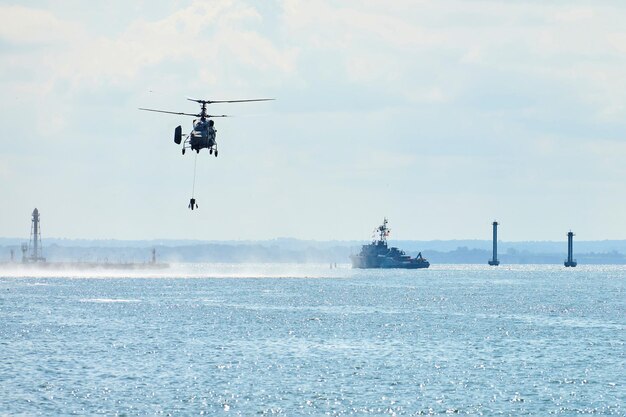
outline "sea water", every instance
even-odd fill
[[[352,270],[347,267],[280,265],[203,265],[179,265],[164,271],[125,272],[15,271],[0,273],[0,415],[306,415],[432,415],[455,414],[486,415],[626,415],[626,269],[622,266],[582,266],[567,269],[560,266],[434,266],[427,270]]]

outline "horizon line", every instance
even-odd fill
[[[253,239],[201,239],[179,238],[138,238],[134,239],[124,238],[91,238],[59,237],[42,237],[41,240],[93,241],[98,242],[98,241],[135,242],[178,241],[211,243],[228,242],[261,242],[285,240],[291,240],[305,242],[315,242],[319,243],[338,242],[367,242],[374,239],[330,239],[326,240],[291,237],[280,237]],[[404,242],[445,242],[468,241],[479,241],[492,242],[492,239],[486,238],[455,238],[451,239],[387,239],[391,241]],[[508,240],[498,239],[497,242],[514,243],[551,242],[557,242],[568,241],[565,237],[563,240]],[[626,237],[619,239],[604,239],[576,240],[576,242],[605,242],[626,241]],[[4,237],[0,236],[0,241],[5,240],[20,240],[28,243],[31,238],[11,237]]]

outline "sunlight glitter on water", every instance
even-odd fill
[[[156,269],[147,268],[127,269],[98,268],[88,269],[25,268],[16,267],[0,270],[0,277],[27,278],[117,278],[280,278],[284,277],[293,278],[311,278],[348,277],[353,275],[352,269],[346,264],[339,265],[335,268],[328,265],[312,264],[237,264],[215,263],[186,263],[182,264],[171,264],[168,268]]]
[[[516,276],[516,273],[537,274],[559,274],[565,271],[573,275],[592,273],[618,274],[626,273],[626,265],[583,265],[576,268],[567,269],[560,265],[507,265],[494,268],[487,265],[467,264],[446,264],[434,265],[427,269],[419,270],[353,270],[349,264],[340,264],[333,268],[327,264],[295,264],[283,263],[268,264],[212,263],[173,263],[168,268],[156,269],[151,268],[123,269],[102,268],[84,269],[68,269],[21,267],[0,269],[0,277],[13,278],[69,278],[73,279],[88,278],[206,278],[351,278],[356,276],[373,277],[383,277],[392,272],[394,276],[420,278],[426,276],[430,277],[462,272],[485,272],[484,276],[502,283],[507,283],[507,276]]]
[[[74,414],[178,415],[221,414],[247,416],[256,414],[313,415],[396,414],[568,415],[586,413],[625,415],[623,367],[626,338],[626,270],[622,267],[586,267],[575,271],[555,266],[517,266],[512,269],[451,265],[416,271],[331,269],[326,265],[222,265],[196,264],[176,266],[151,277],[152,271],[133,271],[133,275],[9,277],[0,278],[0,379],[4,395],[0,396],[0,414],[47,415]]]

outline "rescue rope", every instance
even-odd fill
[[[195,191],[196,173],[197,159],[198,153],[195,154],[194,163],[194,172],[193,176],[192,193],[192,198],[195,198]]]

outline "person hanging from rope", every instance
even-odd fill
[[[192,197],[190,200],[189,206],[188,207],[192,210],[194,210],[194,208],[198,208],[198,204],[197,206],[195,198]]]

